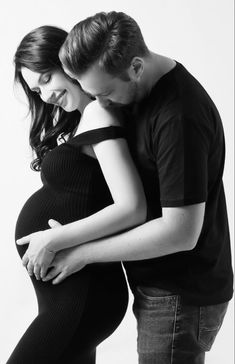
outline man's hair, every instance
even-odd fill
[[[134,19],[122,12],[117,12],[113,11],[108,13],[102,12],[96,14],[82,21],[75,25],[68,35],[60,51],[60,59],[63,65],[68,71],[77,76],[85,73],[94,63],[98,62],[99,66],[106,72],[113,75],[119,75],[129,67],[134,56],[142,57],[148,55],[149,51],[144,41],[140,28]]]

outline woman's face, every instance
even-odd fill
[[[23,78],[28,85],[31,90],[39,94],[42,100],[46,103],[57,105],[63,108],[65,111],[70,112],[76,110],[82,111],[85,105],[88,101],[88,96],[83,92],[78,84],[72,82],[65,73],[61,70],[56,70],[43,73],[34,72],[27,68],[23,67],[21,70]]]

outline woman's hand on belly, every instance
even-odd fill
[[[51,229],[47,230],[41,231],[36,232],[17,240],[17,244],[20,245],[29,244],[28,248],[23,257],[22,260],[23,265],[27,268],[29,275],[35,275],[36,279],[40,279],[44,277],[49,267],[55,256],[55,252],[52,251],[47,248],[50,238]]]

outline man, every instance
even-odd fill
[[[222,177],[225,157],[223,130],[219,114],[214,104],[204,89],[180,63],[152,52],[147,48],[139,28],[135,21],[124,13],[111,12],[97,14],[78,23],[69,34],[60,52],[60,58],[66,72],[78,80],[85,91],[97,98],[104,107],[122,107],[126,116],[127,136],[131,152],[143,181],[148,205],[148,217],[146,223],[129,231],[75,248],[72,253],[77,256],[76,262],[65,270],[62,262],[58,259],[57,263],[61,271],[56,283],[90,263],[98,262],[123,261],[131,288],[135,296],[134,310],[138,323],[138,350],[140,363],[203,364],[205,359],[205,351],[209,350],[222,323],[228,302],[232,296],[232,272],[228,222]],[[54,278],[48,274],[47,279]]]

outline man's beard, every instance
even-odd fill
[[[134,82],[132,82],[132,86],[130,88],[128,98],[128,102],[124,103],[112,102],[111,100],[110,102],[107,106],[107,108],[124,108],[132,105],[136,103],[138,94],[138,87],[136,83]]]

